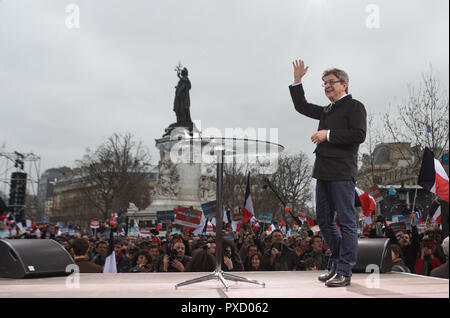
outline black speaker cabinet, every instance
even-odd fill
[[[368,265],[374,265],[378,266],[379,272],[382,273],[390,272],[392,267],[391,245],[389,238],[364,238],[358,240],[358,257],[356,265],[352,269],[353,272],[367,272],[372,272],[373,267]]]
[[[69,275],[72,271],[66,272],[66,267],[74,262],[71,256],[64,247],[54,240],[46,239],[0,239],[0,277],[5,278],[26,278],[39,277],[60,276]]]

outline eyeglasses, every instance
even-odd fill
[[[331,80],[329,81],[325,81],[322,83],[322,87],[324,87],[328,84],[333,85],[339,82],[345,82],[341,80]]]

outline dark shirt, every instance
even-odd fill
[[[263,269],[267,271],[288,271],[296,269],[296,256],[295,252],[286,245],[282,244],[281,254],[277,255],[274,260],[273,264],[270,264],[272,248],[267,249],[264,253],[263,258]]]
[[[313,252],[306,253],[304,254],[303,259],[305,260],[308,258],[312,258],[315,260],[316,260],[318,266],[318,270],[326,270],[328,266],[328,258],[323,251],[311,251]]]

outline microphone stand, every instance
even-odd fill
[[[282,204],[283,204],[284,208],[286,208],[287,204],[285,202],[280,196],[277,192],[272,186],[268,178],[264,178],[264,180],[266,184],[264,185],[263,186],[264,189],[267,189],[267,185],[277,197]],[[298,218],[294,216],[290,210],[289,209],[289,213],[294,220],[298,220]],[[288,224],[288,223],[285,217],[285,213],[283,213],[283,216],[285,220],[286,224]],[[285,209],[283,210],[285,211]]]

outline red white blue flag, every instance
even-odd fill
[[[449,179],[444,169],[439,161],[435,157],[433,152],[427,147],[425,147],[422,163],[418,180],[418,184],[427,190],[431,192],[436,194],[439,198],[449,203]]]
[[[254,212],[253,205],[250,192],[250,174],[249,172],[248,177],[247,184],[245,193],[245,197],[244,206],[242,210],[242,224],[246,224],[253,216],[254,218]]]

